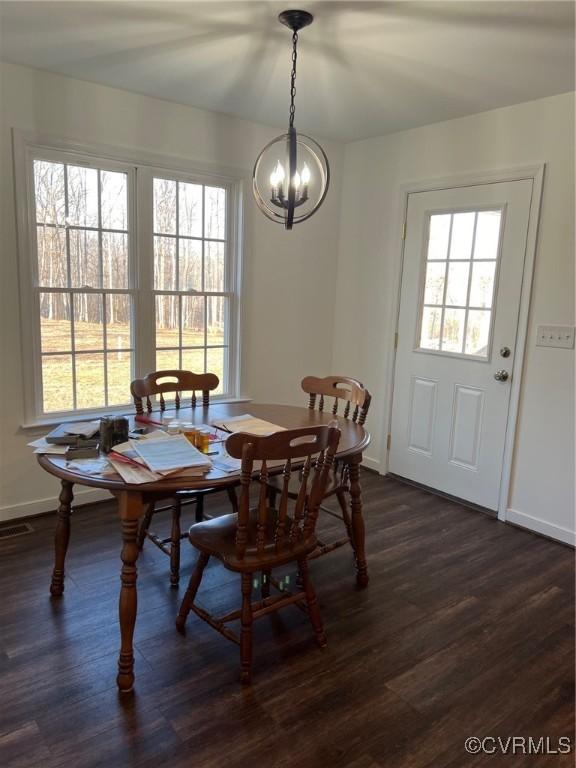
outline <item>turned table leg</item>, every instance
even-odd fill
[[[55,558],[50,589],[52,596],[61,596],[64,590],[65,560],[70,537],[70,528],[71,506],[73,499],[73,483],[62,479],[61,484],[61,490],[59,498],[59,507],[57,513],[57,520],[54,541]]]
[[[365,550],[365,529],[362,511],[362,506],[361,489],[359,475],[359,470],[362,459],[361,453],[352,457],[349,462],[350,497],[351,513],[351,522],[353,535],[352,540],[356,562],[357,574],[357,587],[363,587],[367,586],[369,579],[367,569]]]
[[[143,513],[143,504],[140,494],[124,492],[119,495],[120,512],[123,544],[121,554],[122,565],[121,574],[121,586],[119,602],[119,618],[121,638],[121,645],[118,664],[117,684],[120,692],[128,692],[132,690],[134,685],[134,670],[133,637],[137,612],[137,591],[136,587],[137,575],[136,563],[139,552],[137,539],[139,520]]]

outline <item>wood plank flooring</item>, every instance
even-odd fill
[[[573,756],[466,755],[463,742],[470,736],[570,737],[574,741],[574,551],[396,480],[362,472],[370,584],[364,592],[355,590],[352,557],[345,548],[311,564],[328,638],[328,648],[318,650],[305,615],[292,608],[256,623],[254,685],[246,691],[238,684],[238,649],[191,615],[186,638],[176,633],[173,620],[184,589],[170,590],[168,560],[148,542],[139,560],[139,613],[135,636],[137,681],[135,694],[119,697],[115,683],[118,644],[119,526],[113,502],[79,509],[74,515],[64,598],[50,601],[48,590],[52,561],[53,515],[34,519],[35,533],[0,543],[0,765],[4,768],[189,768],[260,768],[344,766],[348,768],[457,768],[464,766],[573,766]],[[236,576],[210,563],[198,598],[207,608],[225,610],[239,605],[239,585]],[[193,560],[192,549],[183,541],[183,585]],[[206,504],[227,511],[225,499],[214,495]],[[336,522],[325,516],[323,530],[335,530]]]

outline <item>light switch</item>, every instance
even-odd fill
[[[571,349],[574,347],[575,330],[573,326],[542,325],[537,327],[537,346],[544,346]]]

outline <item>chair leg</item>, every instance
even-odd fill
[[[176,621],[176,626],[179,632],[183,633],[185,628],[185,624],[193,603],[202,579],[203,572],[209,560],[209,555],[200,552],[198,558],[196,565],[189,582],[188,588],[182,601]]]
[[[148,505],[144,516],[140,524],[137,537],[137,545],[139,550],[142,550],[146,537],[146,535],[149,529],[154,512],[155,508],[155,502],[151,501]]]
[[[177,588],[179,584],[180,556],[180,550],[181,530],[180,526],[181,508],[181,501],[177,496],[173,498],[172,515],[171,541],[170,550],[170,583],[171,587]]]
[[[204,494],[200,493],[197,497],[196,503],[195,516],[195,522],[202,522],[204,518]]]
[[[342,489],[340,489],[335,493],[341,509],[342,515],[346,528],[348,537],[353,548],[354,548],[353,530],[352,528],[346,495],[346,492]]]
[[[262,599],[267,599],[270,595],[270,588],[271,570],[270,569],[262,571],[261,591],[261,595]]]
[[[232,507],[233,513],[238,513],[238,503],[236,495],[235,488],[230,486],[226,488],[226,490],[230,503]]]
[[[241,614],[241,636],[240,640],[241,660],[241,674],[240,678],[242,684],[250,684],[251,680],[252,666],[252,611],[251,602],[252,574],[246,573],[242,573],[241,578],[242,603]]]
[[[314,588],[309,575],[308,563],[305,558],[299,561],[299,570],[302,580],[308,608],[309,617],[315,633],[317,644],[321,647],[325,647],[327,643],[326,636],[323,629],[320,612]]]

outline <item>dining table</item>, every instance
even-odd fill
[[[63,455],[37,454],[38,462],[42,468],[59,479],[61,483],[54,538],[54,562],[50,590],[53,599],[61,598],[64,588],[66,555],[70,539],[74,486],[79,485],[108,490],[117,499],[121,530],[119,617],[121,644],[118,661],[117,686],[122,693],[132,691],[135,682],[133,640],[137,616],[137,561],[139,553],[137,538],[140,521],[145,512],[147,495],[157,497],[165,492],[167,498],[182,490],[225,489],[238,484],[241,470],[231,472],[213,467],[201,477],[167,477],[154,482],[139,484],[128,484],[117,474],[92,474],[82,470],[82,463],[67,462]],[[151,425],[155,422],[166,424],[175,419],[184,423],[208,425],[224,422],[231,417],[247,414],[287,429],[309,427],[336,422],[342,432],[335,460],[347,466],[349,485],[349,501],[351,524],[351,542],[354,552],[356,568],[356,583],[361,588],[369,584],[365,550],[365,532],[359,471],[363,452],[371,438],[364,427],[350,419],[308,408],[288,405],[245,403],[217,403],[204,406],[155,411],[149,414]],[[129,415],[130,429],[141,427],[135,415]]]

